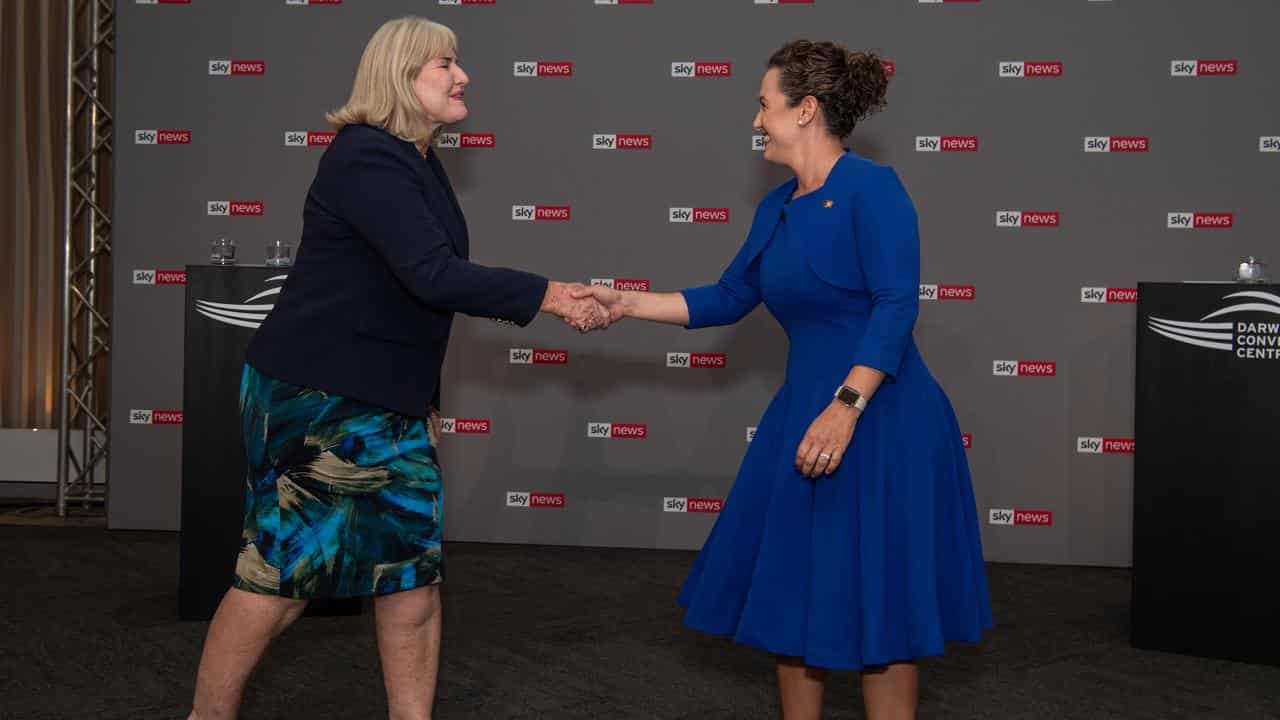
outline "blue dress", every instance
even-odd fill
[[[762,300],[787,333],[790,342],[785,381],[763,415],[720,516],[679,594],[687,625],[827,669],[857,669],[942,654],[948,641],[976,642],[992,624],[974,497],[960,429],[949,401],[924,364],[910,336],[918,301],[918,254],[914,210],[892,171],[847,154],[820,189],[788,202],[795,181],[775,190],[757,215],[753,235],[719,284],[685,291],[693,327],[731,322]],[[878,367],[889,374],[860,418],[843,462],[833,475],[809,480],[795,468],[793,457],[809,425],[825,409],[854,363]],[[828,251],[832,243],[854,245],[854,268],[838,286],[818,258],[845,257]],[[850,237],[803,231],[830,209],[850,216]]]

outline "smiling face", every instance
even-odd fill
[[[772,162],[786,164],[788,159],[795,151],[799,140],[808,130],[808,123],[802,124],[806,116],[806,103],[802,102],[791,107],[780,88],[781,69],[773,67],[766,72],[762,79],[759,92],[759,109],[753,121],[755,131],[764,135],[764,158]]]
[[[413,91],[428,118],[434,123],[445,125],[456,123],[466,118],[468,113],[464,98],[465,89],[469,82],[469,77],[458,64],[454,53],[449,53],[430,60],[422,66],[413,82]]]

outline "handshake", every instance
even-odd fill
[[[621,292],[599,285],[589,286],[578,283],[566,283],[551,281],[540,309],[559,316],[569,325],[583,333],[606,329],[613,323],[624,317],[623,296]]]

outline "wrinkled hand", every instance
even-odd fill
[[[810,425],[797,450],[795,464],[798,470],[807,477],[816,478],[823,474],[830,475],[837,469],[852,439],[857,420],[862,411],[847,407],[837,401],[833,401]]]
[[[429,408],[428,434],[432,447],[439,447],[441,432],[441,418],[438,410],[433,406]]]
[[[571,290],[571,296],[576,299],[593,298],[607,311],[610,323],[616,322],[625,316],[625,311],[623,305],[625,298],[623,293],[603,285],[584,286],[580,285]]]
[[[582,290],[586,286],[576,283],[565,283],[553,282],[549,285],[542,309],[560,316],[568,324],[581,332],[606,329],[610,323],[610,315],[606,308],[592,297],[575,297],[574,293]]]

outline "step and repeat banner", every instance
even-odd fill
[[[764,161],[751,123],[764,64],[773,49],[794,38],[826,39],[882,53],[892,76],[887,110],[858,127],[848,142],[854,151],[897,169],[919,209],[923,257],[917,342],[961,418],[988,560],[1126,566],[1131,559],[1135,310],[1137,281],[1229,279],[1241,255],[1278,253],[1274,198],[1280,186],[1280,47],[1271,41],[1280,6],[1265,2],[922,0],[118,0],[116,272],[110,527],[173,530],[179,523],[184,266],[207,261],[212,240],[233,240],[240,263],[262,263],[268,240],[298,241],[305,193],[331,134],[322,116],[345,101],[363,45],[384,20],[413,13],[447,24],[460,35],[460,62],[470,75],[470,117],[437,143],[470,224],[474,261],[532,270],[556,278],[662,292],[715,281],[742,243],[756,203],[788,174]],[[763,307],[736,326],[700,331],[631,322],[586,337],[545,316],[525,329],[459,316],[445,369],[446,534],[450,539],[696,549],[714,521],[765,406],[783,379],[787,338]],[[247,297],[203,298],[202,321],[232,323],[248,334],[279,281]],[[1188,378],[1186,413],[1196,413],[1197,378]]]

